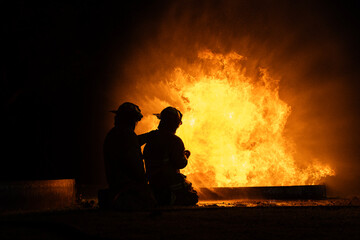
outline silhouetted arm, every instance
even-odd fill
[[[188,156],[190,156],[190,151],[189,153],[185,152],[185,148],[182,140],[178,137],[177,137],[174,142],[171,154],[171,160],[174,165],[175,168],[177,169],[181,169],[186,167],[188,163]]]
[[[149,142],[154,134],[155,134],[157,130],[154,130],[150,131],[150,132],[139,135],[138,136],[138,141],[140,145],[141,146]]]

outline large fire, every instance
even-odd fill
[[[294,144],[284,136],[284,127],[292,108],[279,98],[279,82],[271,78],[265,69],[260,69],[257,77],[247,77],[242,63],[247,59],[234,52],[226,55],[214,53],[208,50],[198,53],[198,59],[185,69],[176,68],[166,83],[168,89],[167,93],[178,105],[171,104],[160,100],[159,111],[164,107],[171,105],[179,108],[184,113],[182,126],[178,129],[177,133],[183,140],[187,149],[192,153],[188,166],[182,171],[196,187],[208,186],[215,187],[272,186],[316,184],[325,177],[335,174],[334,170],[328,165],[313,160],[306,168],[297,165],[293,156],[294,152]],[[155,116],[147,116],[144,120],[149,126],[149,130],[153,129],[158,125]]]

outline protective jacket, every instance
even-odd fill
[[[150,185],[159,204],[162,205],[193,205],[197,203],[198,199],[197,193],[192,187],[190,182],[186,181],[186,176],[180,173],[180,169],[186,167],[188,161],[184,153],[185,149],[183,141],[173,133],[165,130],[156,130],[151,134],[145,147],[144,148],[144,157],[146,169],[146,173],[148,177]]]
[[[149,178],[150,184],[164,186],[171,186],[178,183],[182,180],[179,176],[180,171],[179,170],[187,166],[188,161],[184,154],[185,148],[183,142],[179,137],[172,133],[164,130],[156,130],[149,140],[144,149],[144,156],[147,175]]]
[[[105,139],[103,148],[104,154],[104,159],[107,179],[110,189],[119,190],[123,189],[132,184],[145,184],[146,180],[140,145],[139,144],[137,136],[132,129],[120,126],[115,126],[107,135]]]

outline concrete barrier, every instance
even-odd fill
[[[326,189],[325,185],[304,185],[300,186],[280,186],[258,187],[235,187],[231,188],[227,187],[203,188],[197,189],[199,196],[199,200],[221,200],[244,199],[276,199],[280,200],[289,199],[293,200],[296,199],[326,199]]]
[[[70,207],[74,205],[76,201],[75,179],[60,179],[58,180],[45,180],[23,181],[0,182],[0,211],[19,210],[49,210]]]

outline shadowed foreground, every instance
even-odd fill
[[[0,239],[68,239],[72,238],[87,239],[360,239],[360,207],[356,205],[330,204],[326,205],[320,204],[291,204],[294,206],[281,206],[268,201],[264,204],[254,201],[255,207],[242,207],[247,204],[234,204],[225,202],[221,204],[207,203],[197,207],[175,208],[167,208],[154,212],[137,212],[133,213],[104,211],[94,208],[87,209],[83,208],[57,211],[20,213],[8,213],[0,216]]]

